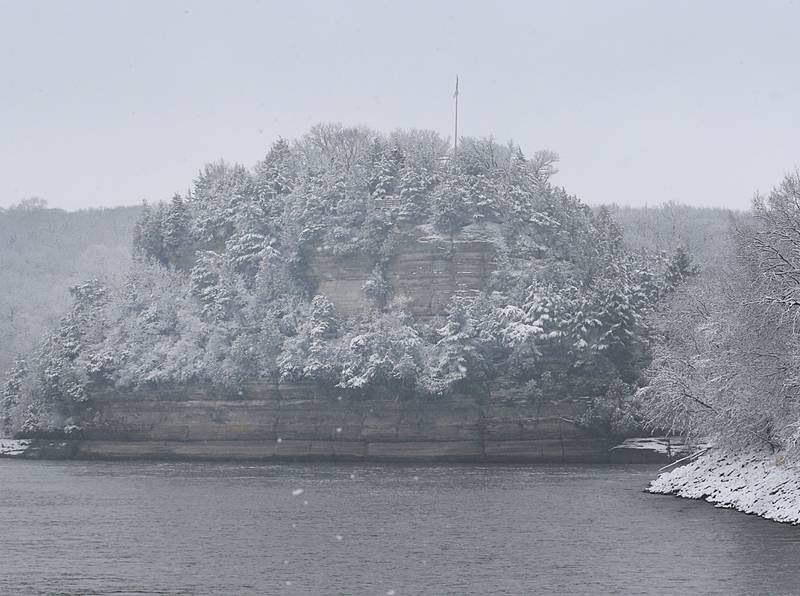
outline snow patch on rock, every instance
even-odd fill
[[[662,474],[650,484],[648,491],[657,494],[671,494],[685,498],[702,499],[723,508],[731,508],[775,521],[800,524],[800,467],[786,463],[783,454],[764,452],[736,453],[721,449],[712,449],[692,461],[671,471]]]
[[[17,457],[22,456],[27,452],[31,445],[31,441],[27,440],[0,439],[0,457]]]
[[[665,436],[663,437],[639,437],[627,439],[620,444],[612,447],[612,450],[627,449],[651,451],[672,457],[688,455],[688,447],[680,436]]]

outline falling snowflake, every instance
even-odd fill
[[[343,536],[341,535],[336,535],[335,537],[337,541],[341,541],[343,540]]]
[[[304,489],[300,488],[292,490],[292,495],[294,496],[298,496],[304,493]]]
[[[341,427],[337,427],[336,429],[336,433],[340,433],[342,432],[342,428]]]

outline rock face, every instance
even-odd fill
[[[486,288],[494,267],[499,233],[492,225],[470,225],[454,237],[442,237],[426,226],[412,228],[399,236],[396,253],[386,266],[386,276],[393,299],[402,303],[416,317],[423,320],[444,314],[447,305],[452,296],[474,294]],[[318,293],[325,294],[334,304],[338,313],[345,316],[350,316],[366,311],[367,305],[363,289],[375,266],[377,259],[361,255],[339,257],[321,249],[309,259],[310,281]]]
[[[405,461],[589,462],[610,460],[609,446],[568,421],[585,407],[578,401],[565,401],[534,406],[517,403],[511,389],[499,382],[479,395],[462,395],[444,399],[361,399],[348,395],[321,392],[313,385],[276,386],[253,383],[234,398],[219,396],[211,387],[197,386],[171,391],[154,391],[95,396],[93,401],[98,414],[94,430],[86,431],[75,449],[78,457],[134,457],[228,459],[327,459]]]

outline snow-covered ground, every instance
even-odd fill
[[[800,524],[800,468],[786,464],[782,455],[765,452],[738,454],[719,449],[712,449],[696,459],[671,471],[662,474],[652,482],[648,490],[652,493],[671,494],[686,498],[701,499],[714,503],[717,507],[732,508],[776,521]]]

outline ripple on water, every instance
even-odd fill
[[[275,465],[186,463],[31,462],[2,460],[0,464],[0,525],[4,552],[0,562],[0,594],[97,594],[120,593],[173,594],[425,594],[634,593],[674,594],[796,593],[795,568],[800,556],[800,529],[718,509],[704,503],[642,493],[657,469],[649,466],[499,466]]]

